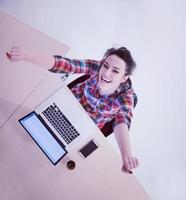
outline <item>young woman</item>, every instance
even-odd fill
[[[129,78],[136,66],[129,50],[124,47],[108,49],[101,61],[92,60],[88,59],[84,60],[70,59],[57,55],[49,57],[43,57],[26,52],[18,47],[12,47],[10,51],[7,55],[8,59],[12,62],[22,60],[43,66],[52,67],[49,71],[56,73],[56,72],[79,73],[89,74],[90,78],[85,81],[74,86],[71,90],[75,96],[90,116],[100,129],[109,121],[114,120],[113,127],[113,132],[120,150],[123,163],[122,166],[122,171],[128,173],[132,173],[132,169],[136,168],[139,164],[138,159],[132,155],[129,134],[129,128],[130,128],[133,109],[137,98],[132,86],[131,80]]]

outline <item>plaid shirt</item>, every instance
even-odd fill
[[[90,78],[87,80],[74,86],[71,90],[75,96],[90,116],[100,129],[104,126],[104,124],[114,119],[114,126],[120,123],[125,123],[130,129],[133,107],[134,109],[134,102],[137,97],[132,88],[131,80],[129,79],[124,83],[111,95],[100,95],[97,85],[98,83],[98,74],[100,66],[101,61],[89,60],[90,59],[82,60],[72,59],[65,58],[61,56],[54,56],[55,60],[55,64],[49,71],[57,73],[67,72],[68,73],[80,73],[89,74]]]

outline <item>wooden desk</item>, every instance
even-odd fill
[[[65,200],[88,200],[144,200],[150,199],[137,180],[134,175],[128,175],[120,172],[121,160],[102,134],[97,127],[90,137],[96,139],[100,145],[98,149],[86,159],[81,158],[76,149],[68,154],[61,162],[54,167],[51,163],[41,151],[31,138],[24,130],[18,122],[19,119],[31,111],[45,98],[60,86],[66,87],[56,75],[32,65],[21,62],[14,64],[10,64],[5,58],[5,53],[15,42],[21,46],[32,49],[33,48],[39,51],[50,54],[52,52],[61,54],[66,52],[68,47],[53,40],[4,13],[0,12],[0,21],[1,43],[0,59],[2,63],[0,67],[0,158],[0,199],[5,200]],[[65,163],[69,159],[76,161],[76,168],[73,170],[67,170]],[[27,42],[30,37],[32,42]]]
[[[15,111],[24,100],[46,75],[47,74],[47,70],[43,68],[39,68],[38,66],[22,62],[11,64],[6,57],[5,53],[10,50],[12,46],[19,46],[23,49],[25,49],[30,52],[41,53],[48,55],[52,55],[57,54],[63,55],[69,50],[68,46],[57,41],[49,37],[37,30],[25,24],[11,16],[3,12],[0,12],[0,46],[1,44],[0,53],[0,127],[4,124]],[[48,66],[49,69],[52,66]]]
[[[17,120],[33,110],[35,106],[45,98],[57,88],[62,85],[62,81],[52,74],[48,74],[47,76],[12,116],[9,120],[0,130],[0,156],[1,160],[0,165],[0,199],[17,199],[22,200],[29,199],[40,200],[49,199],[62,200],[87,199],[94,200],[92,199],[102,200],[104,199],[111,200],[115,199],[120,200],[126,199],[127,200],[145,200],[150,199],[136,179],[134,175],[128,175],[120,171],[121,161],[119,157],[109,144],[98,128],[89,138],[93,138],[99,143],[100,147],[92,154],[88,158],[84,159],[77,153],[77,149],[69,153],[57,166],[53,166],[50,162],[20,125]],[[67,170],[65,163],[69,159],[76,161],[76,168],[73,170]],[[78,101],[76,106],[79,106]]]

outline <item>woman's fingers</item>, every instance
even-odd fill
[[[124,167],[129,170],[133,169],[139,166],[139,163],[137,158],[133,157],[129,157],[125,159],[124,162]]]
[[[9,60],[11,59],[11,54],[7,52],[6,51],[6,55]]]
[[[24,59],[24,55],[20,47],[15,47],[15,46],[11,48],[10,51],[11,52],[6,52],[7,57],[11,62],[20,61],[18,60],[23,60]]]
[[[122,167],[122,171],[126,173],[130,174],[134,173],[132,171],[128,169],[123,165]]]
[[[137,158],[134,158],[133,161],[133,167],[135,168],[139,166],[139,162]]]

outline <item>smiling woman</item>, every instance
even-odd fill
[[[100,94],[102,95],[106,94],[107,95],[114,93],[115,89],[116,91],[118,87],[119,89],[120,84],[126,81],[128,77],[129,76],[125,76],[125,72],[126,64],[122,59],[115,55],[111,55],[107,57],[104,62],[100,69],[99,74],[99,78],[98,85]]]
[[[100,93],[100,94],[105,95],[103,94],[108,95],[114,93],[115,89],[116,91],[118,87],[119,89],[120,84],[125,82],[128,78],[128,77],[129,76],[125,75],[126,65],[125,61],[120,58],[116,55],[111,55],[107,57],[101,67],[99,73],[99,80],[98,85]]]
[[[122,166],[122,171],[128,173],[132,173],[132,169],[136,168],[139,164],[137,158],[133,157],[130,142],[128,131],[130,127],[133,114],[133,110],[137,97],[132,87],[131,81],[129,77],[136,66],[134,61],[129,51],[124,47],[108,49],[101,61],[92,60],[88,59],[84,60],[71,59],[56,55],[49,57],[41,57],[24,51],[18,47],[13,47],[7,55],[7,58],[12,62],[22,60],[43,66],[53,66],[49,71],[56,73],[56,72],[60,73],[64,72],[71,73],[80,73],[89,74],[90,78],[83,82],[78,84],[71,88],[71,90],[74,95],[81,104],[92,119],[101,130],[107,122],[114,121],[113,125],[114,135],[119,146],[123,163]]]

